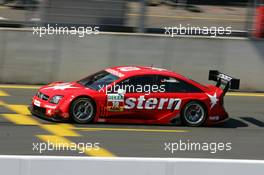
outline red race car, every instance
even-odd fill
[[[217,85],[203,85],[174,72],[164,69],[152,67],[134,66],[119,66],[105,69],[78,81],[66,83],[60,82],[55,82],[40,88],[36,95],[32,98],[32,103],[29,108],[32,114],[41,117],[48,118],[54,120],[66,120],[71,119],[78,123],[93,123],[97,122],[126,123],[157,124],[174,124],[182,123],[189,126],[194,126],[209,125],[221,122],[229,117],[223,106],[223,98],[228,89],[239,89],[239,80],[214,70],[209,71],[209,80],[217,81]]]

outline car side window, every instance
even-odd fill
[[[160,84],[165,90],[164,92],[171,93],[184,92],[193,93],[200,92],[202,91],[198,88],[184,81],[177,79],[173,77],[165,76],[158,76],[158,81]]]
[[[151,85],[152,87],[155,83],[156,85],[156,76],[154,75],[142,75],[140,76],[136,76],[128,78],[118,83],[115,87],[115,91],[116,93],[119,88],[122,89],[123,89],[127,92],[125,93],[139,93],[150,92],[151,90]]]

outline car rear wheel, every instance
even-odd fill
[[[94,119],[96,111],[95,110],[95,106],[92,100],[88,98],[84,97],[80,98],[79,98],[75,100],[74,100],[70,107],[70,113],[71,117],[75,122],[80,123],[87,123],[92,122],[93,118]]]
[[[200,126],[204,123],[207,116],[207,113],[205,108],[204,105],[197,101],[192,101],[185,105],[184,109],[183,107],[182,115],[182,119],[185,124],[189,126]]]

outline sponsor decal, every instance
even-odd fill
[[[107,97],[107,110],[109,111],[116,112],[120,112],[124,110],[124,95],[122,94],[108,94]]]
[[[98,121],[99,122],[106,122],[106,119],[99,118]]]
[[[41,106],[41,102],[37,100],[34,100],[33,104],[36,106],[40,107]]]
[[[151,98],[145,99],[145,96],[140,96],[139,98],[135,98],[131,97],[126,99],[125,102],[125,109],[145,109],[149,110],[153,109],[164,110],[162,109],[175,110],[179,110],[181,105],[182,100],[178,98],[158,98],[160,99],[155,98]]]
[[[217,121],[221,118],[218,116],[211,116],[210,115],[209,120]]]
[[[140,68],[136,67],[128,66],[130,67],[119,67],[118,69],[121,71],[126,72],[133,71],[142,70]]]
[[[223,79],[227,81],[231,81],[232,79],[233,78],[224,74],[221,74],[221,72],[218,76],[218,78]]]
[[[46,108],[55,109],[57,107],[55,106],[47,105],[43,106]]]
[[[167,69],[155,67],[148,67],[151,68],[152,70],[163,71],[169,71]]]
[[[145,96],[139,96],[138,98],[130,97],[125,99],[123,94],[108,94],[107,97],[107,107],[108,111],[117,112],[122,111],[125,109],[129,109],[127,110],[134,109],[143,109],[150,110],[154,109],[163,110],[179,110],[182,102],[182,100],[178,98],[158,98],[160,99],[154,98],[147,98],[146,100]]]
[[[106,71],[116,76],[120,77],[124,77],[124,74],[120,72],[124,72],[135,71],[141,70],[140,68],[131,66],[126,66],[128,67],[121,67],[117,68],[119,71],[109,68],[104,71]]]
[[[109,69],[104,70],[116,76],[120,77],[124,77],[124,74],[121,73],[113,69],[107,68]]]

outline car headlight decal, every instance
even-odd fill
[[[59,102],[63,97],[62,95],[56,95],[52,97],[49,102],[54,104],[58,104]]]

